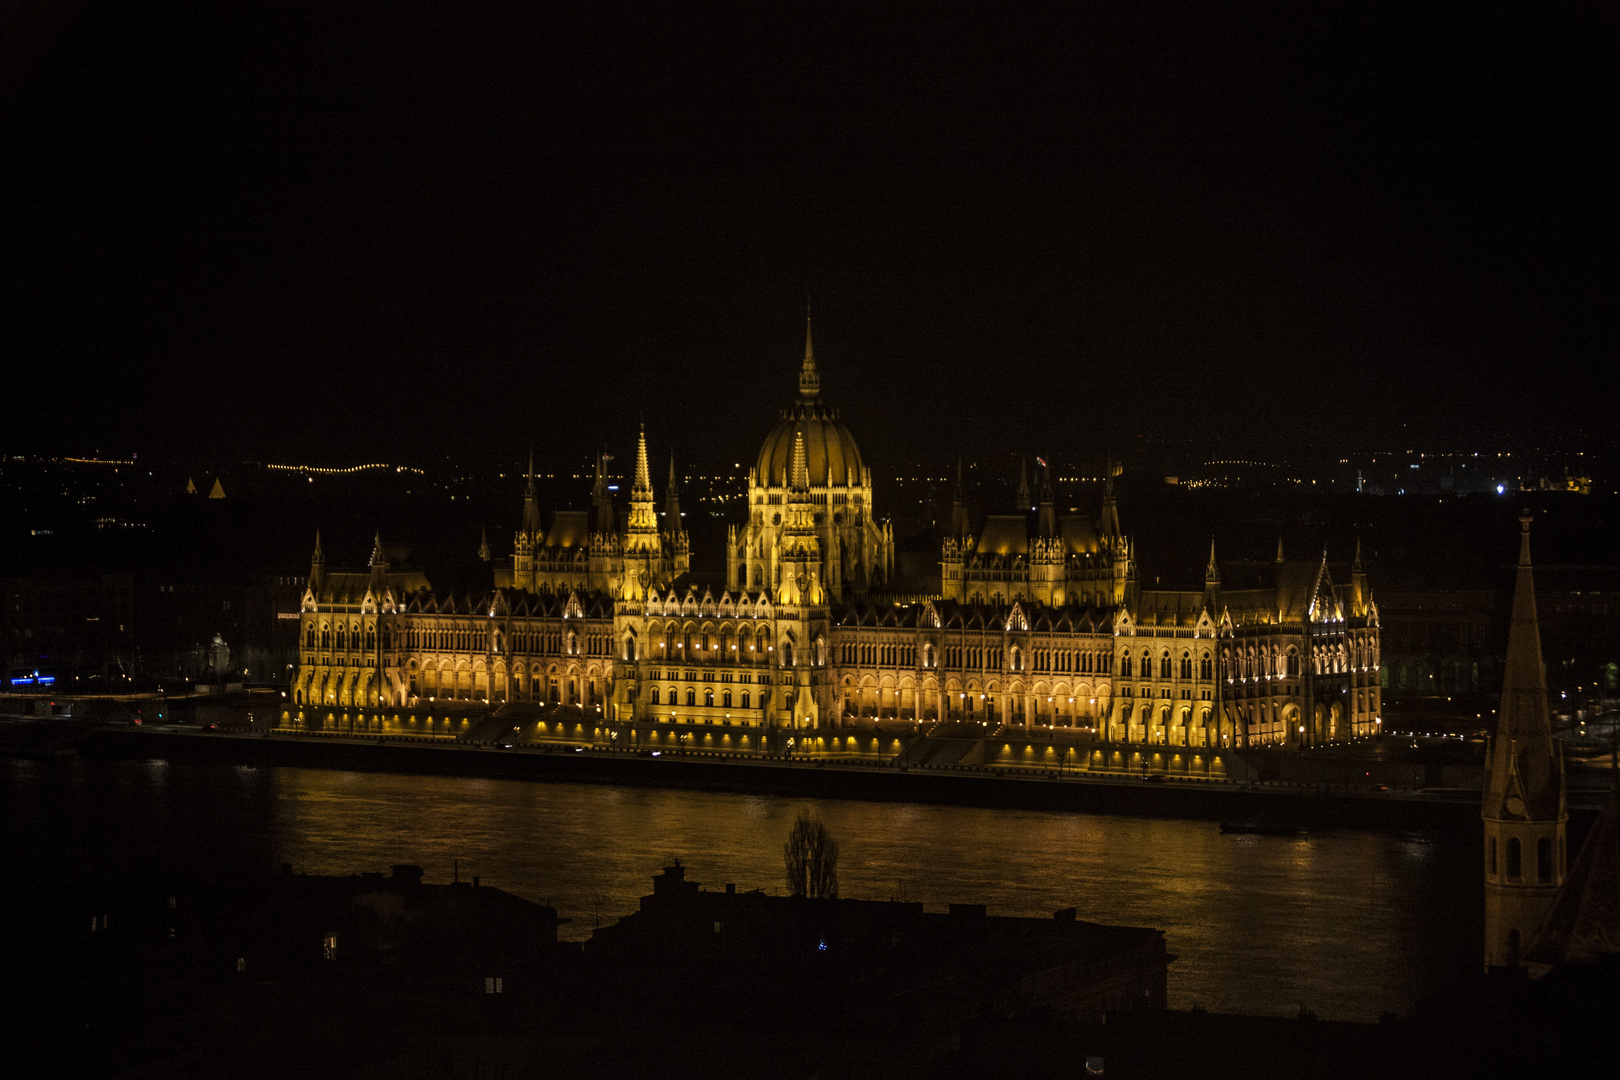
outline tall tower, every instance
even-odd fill
[[[1530,514],[1521,516],[1522,533],[1497,733],[1487,755],[1482,808],[1485,854],[1485,967],[1521,967],[1522,952],[1537,932],[1565,877],[1566,807],[1562,757],[1552,737],[1536,611],[1529,542]]]

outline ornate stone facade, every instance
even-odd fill
[[[543,525],[531,464],[511,560],[492,560],[493,589],[483,594],[437,597],[420,574],[392,573],[379,537],[367,571],[328,573],[318,541],[301,615],[302,652],[293,703],[328,708],[411,708],[450,702],[568,706],[622,729],[645,725],[692,725],[754,733],[831,731],[894,720],[976,722],[984,730],[1061,731],[1118,744],[1206,747],[1321,743],[1374,734],[1379,727],[1378,620],[1357,552],[1348,587],[1332,582],[1326,561],[1277,560],[1266,581],[1224,590],[1213,547],[1202,590],[1143,589],[1131,539],[1121,529],[1111,466],[1097,514],[1058,514],[1049,468],[1034,501],[1022,482],[1016,512],[990,514],[976,530],[958,482],[933,598],[891,594],[896,552],[890,525],[875,516],[872,476],[851,433],[823,397],[808,325],[796,399],[766,437],[747,481],[748,518],[727,531],[724,578],[694,575],[672,466],[661,521],[651,483],[645,432],[639,438],[628,508],[621,519],[599,458],[590,511],[559,510]]]

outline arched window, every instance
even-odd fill
[[[635,640],[630,637],[626,637],[624,644],[624,659],[627,661],[636,661],[636,649]]]
[[[706,689],[704,692],[704,705],[711,708],[714,704],[714,693],[712,689]]]
[[[693,707],[696,703],[696,698],[695,689],[688,688],[686,692],[686,704]]]
[[[1300,673],[1300,660],[1299,655],[1295,649],[1290,648],[1287,657],[1287,674],[1291,676],[1298,676]]]
[[[1488,843],[1488,870],[1489,876],[1495,877],[1498,873],[1497,852],[1497,838],[1491,837]]]
[[[1189,652],[1184,651],[1180,663],[1180,677],[1185,680],[1190,680],[1192,677],[1192,659]]]
[[[728,689],[723,691],[722,696],[722,706],[729,709],[732,705],[732,691]]]
[[[1140,677],[1144,679],[1151,678],[1153,673],[1151,654],[1145,650],[1140,663]]]
[[[784,641],[781,653],[783,667],[789,667],[793,666],[793,647],[791,642]]]
[[[1537,840],[1537,877],[1538,883],[1550,883],[1553,879],[1553,862],[1551,840],[1545,836]]]
[[[1133,668],[1131,655],[1127,652],[1121,654],[1120,669],[1121,676],[1127,678],[1132,677],[1133,672]]]
[[[1209,680],[1213,678],[1213,667],[1211,655],[1207,651],[1202,654],[1200,662],[1200,678],[1204,680]]]
[[[651,690],[651,696],[650,700],[652,704],[656,705],[660,703],[660,693],[659,688],[653,687]]]
[[[742,691],[740,702],[742,708],[746,709],[751,707],[751,694],[747,691]]]
[[[923,656],[923,667],[931,669],[934,665],[934,650],[932,644],[930,643],[924,645]]]
[[[1522,875],[1521,841],[1515,837],[1508,840],[1506,850],[1506,876],[1511,879],[1519,879]]]
[[[306,640],[306,647],[315,648],[317,639],[315,630],[312,625],[308,630]]]
[[[1172,661],[1168,651],[1161,654],[1160,669],[1160,679],[1170,679],[1172,676]]]

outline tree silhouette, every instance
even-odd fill
[[[790,829],[784,848],[784,857],[788,889],[792,895],[816,898],[834,899],[838,896],[837,875],[838,843],[831,836],[824,823],[807,809],[802,809]]]

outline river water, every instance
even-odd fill
[[[1481,918],[1479,845],[1464,837],[1404,838],[1352,831],[1302,839],[1223,835],[1209,822],[903,804],[805,800],[671,790],[153,761],[70,761],[0,761],[0,850],[8,876],[73,874],[153,863],[183,874],[265,870],[285,862],[306,873],[347,874],[403,862],[422,864],[430,881],[450,880],[453,871],[555,906],[566,919],[563,937],[586,938],[593,927],[634,909],[655,871],[678,856],[705,885],[780,889],[783,838],[801,805],[819,812],[840,844],[839,879],[844,896],[987,904],[991,914],[1044,916],[1073,905],[1086,920],[1161,928],[1174,955],[1169,984],[1172,1007],[1290,1015],[1304,1006],[1324,1018],[1370,1020],[1411,1006],[1478,965]]]

